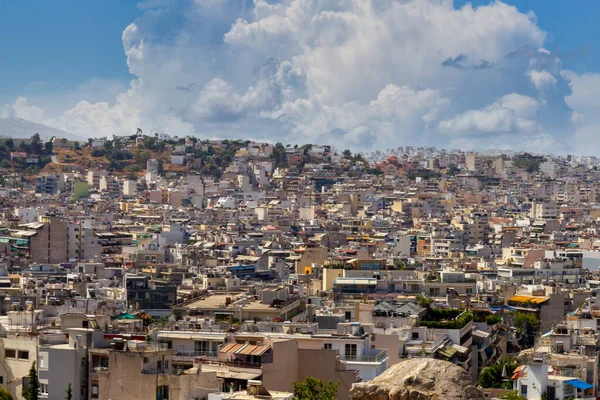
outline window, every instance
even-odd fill
[[[525,397],[527,396],[527,385],[521,385],[521,395]]]
[[[348,358],[353,359],[351,358],[356,358],[357,352],[357,345],[355,344],[346,344],[345,347],[345,357]]]
[[[419,338],[419,332],[412,332],[412,339],[414,340],[418,340]]]
[[[42,383],[40,383],[40,394],[45,395],[49,394],[48,393],[48,384]]]
[[[169,398],[169,387],[165,385],[161,386],[158,386],[157,389],[157,394],[156,399],[159,400],[168,400]]]
[[[19,359],[23,359],[28,360],[29,358],[29,351],[19,350],[18,353],[18,357]]]
[[[332,343],[324,343],[324,347],[322,348],[330,350],[332,349]]]
[[[5,358],[16,358],[16,350],[12,349],[5,349]]]
[[[194,343],[195,351],[198,352],[206,352],[210,351],[210,342],[208,341],[195,341]]]
[[[91,388],[91,398],[99,398],[99,387],[98,383],[92,383]]]
[[[4,381],[3,376],[0,376],[0,384],[4,384]]]

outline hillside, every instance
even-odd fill
[[[135,137],[129,138],[125,141],[121,139],[109,140],[101,147],[92,147],[88,144],[70,148],[54,148],[52,161],[44,166],[42,173],[53,173],[68,172],[74,169],[83,170],[93,169],[107,170],[118,176],[134,178],[142,176],[146,170],[146,162],[150,159],[156,159],[160,161],[161,168],[165,172],[184,173],[188,171],[195,171],[218,178],[222,175],[232,159],[234,154],[244,146],[245,142],[239,141],[224,141],[218,145],[212,145],[207,141],[201,142],[195,138],[186,145],[186,165],[171,164],[171,156],[176,146],[181,146],[186,143],[186,139],[160,141],[153,137],[144,136],[140,143],[135,143]],[[199,148],[194,148],[195,143],[203,143]]]
[[[82,138],[64,131],[41,124],[18,118],[0,118],[0,137],[23,138],[29,138],[37,132],[42,140],[46,140],[52,137],[58,137],[65,138],[69,140],[85,140]]]
[[[164,166],[169,165],[170,150],[155,151],[146,149],[140,149],[134,146],[119,153],[105,151],[104,149],[95,149],[87,146],[79,149],[70,149],[58,148],[54,150],[54,162],[47,164],[41,172],[48,173],[68,172],[75,167],[88,170],[88,169],[109,170],[120,176],[129,176],[133,177],[142,175],[146,168],[146,161],[153,158],[161,161]]]

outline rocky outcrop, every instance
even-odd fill
[[[444,400],[483,400],[483,394],[472,384],[469,374],[463,369],[446,361],[427,358],[419,358],[406,360],[392,366],[373,380],[353,384],[350,393],[350,399],[357,400],[427,400],[433,399]]]

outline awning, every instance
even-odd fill
[[[447,345],[448,346],[445,346],[439,350],[438,349],[438,354],[439,354],[445,357],[450,358],[454,356],[457,352],[457,350],[452,347]]]
[[[586,382],[582,381],[578,379],[573,379],[575,380],[571,380],[564,382],[567,384],[577,388],[577,389],[584,390],[593,388],[594,386]]]
[[[232,353],[238,350],[245,345],[243,344],[233,343],[229,343],[220,349],[220,353]]]
[[[261,356],[266,352],[268,351],[270,347],[268,346],[262,345],[264,346],[247,345],[246,347],[237,351],[236,354],[247,355],[257,356]]]
[[[217,377],[227,379],[235,379],[244,381],[251,380],[259,378],[263,374],[260,372],[255,373],[251,372],[244,372],[222,371],[217,371]],[[208,371],[209,369],[203,366]]]
[[[465,347],[461,346],[457,344],[452,344],[452,347],[456,350],[461,353],[466,354],[469,352],[469,349]]]
[[[525,365],[520,365],[513,371],[513,375],[511,379],[514,380],[515,380],[523,376],[524,375],[523,371],[524,372]]]
[[[508,299],[508,301],[510,301],[520,303],[529,303],[540,304],[545,302],[548,301],[548,297],[535,296],[517,295],[519,296],[514,296]]]
[[[125,312],[122,313],[114,316],[113,315],[113,319],[118,320],[123,320],[127,319],[132,320],[137,318],[133,315],[129,313]]]

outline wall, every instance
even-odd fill
[[[327,291],[332,290],[334,280],[339,277],[343,277],[344,275],[344,270],[340,269],[324,268],[323,271],[323,285],[322,289],[323,291]]]
[[[305,267],[310,267],[313,263],[321,265],[323,264],[327,257],[328,249],[322,245],[318,247],[307,247],[304,252],[301,256],[300,260],[296,262],[296,273],[302,274]]]
[[[298,359],[299,353],[298,346],[295,340],[273,340],[272,344],[273,354],[273,362],[269,363],[263,364],[263,385],[269,390],[292,391],[292,381],[299,381],[298,368]]]
[[[403,346],[403,342],[397,334],[374,334],[371,342],[373,346],[378,349],[384,349],[388,350],[388,368],[400,361],[399,355],[401,351]]]
[[[40,348],[40,358],[38,364],[38,373],[41,382],[48,384],[48,399],[60,399],[64,398],[67,387],[70,382],[72,386],[73,400],[78,400],[82,399],[80,387],[82,368],[80,359],[86,357],[86,353],[84,349],[76,350],[73,345],[65,344]]]
[[[339,388],[336,399],[341,400],[349,400],[349,391],[352,385],[356,380],[357,376],[355,372],[351,371],[345,371],[345,366],[337,361],[337,352],[334,350],[306,350],[300,349],[298,352],[298,380],[301,381],[310,376],[326,381],[339,382]]]
[[[541,306],[540,319],[541,317],[540,326],[540,332],[545,332],[552,328],[555,324],[564,320],[565,304],[564,306],[565,296],[562,292],[559,294],[551,294],[548,301]]]
[[[2,339],[2,344],[0,347],[0,373],[2,373],[4,383],[2,386],[10,391],[18,399],[22,399],[21,393],[22,389],[22,377],[27,376],[33,361],[37,361],[37,337],[28,335],[24,333],[19,336],[12,336]],[[5,349],[24,350],[29,352],[29,359],[5,358]]]
[[[30,247],[31,259],[39,263],[48,263],[55,264],[67,261],[67,225],[65,221],[59,218],[51,218],[51,222],[38,229],[36,235],[31,237]]]
[[[142,369],[144,365],[144,357],[150,357],[150,366],[159,358],[152,352],[141,353],[137,352],[110,352],[108,372],[98,372],[96,375],[99,382],[99,399],[156,399],[156,389],[158,385],[169,385],[169,400],[185,400],[195,397],[201,398],[206,396],[212,387],[217,390],[218,386],[215,372],[203,372],[191,375],[178,375],[142,373]],[[95,378],[93,373],[90,377],[90,385]],[[165,356],[165,360],[171,361],[169,356]]]

